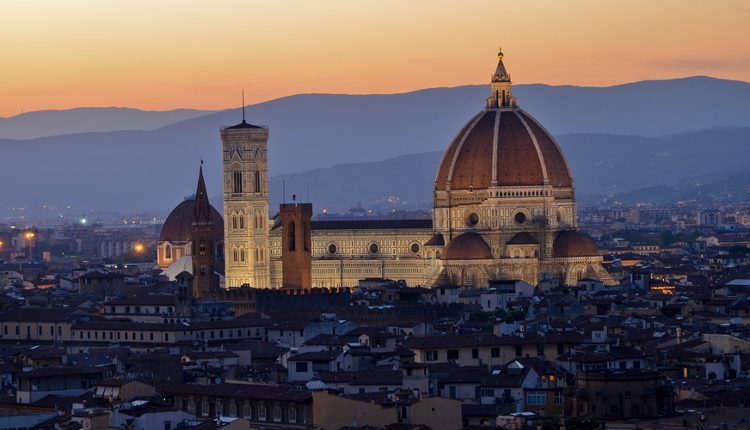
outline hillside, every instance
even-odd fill
[[[750,126],[750,84],[699,77],[666,81],[648,81],[607,88],[553,87],[541,85],[518,85],[515,90],[521,106],[540,120],[551,132],[556,133],[572,165],[580,192],[602,193],[623,192],[653,185],[674,183],[697,173],[717,170],[723,162],[747,160],[747,129],[716,127]],[[156,129],[83,133],[24,140],[0,139],[0,181],[5,185],[1,206],[66,205],[124,211],[170,208],[193,190],[198,161],[204,158],[207,182],[212,194],[220,194],[221,157],[219,128],[240,121],[238,109],[199,116]],[[433,152],[441,153],[464,122],[482,107],[486,85],[432,89],[393,95],[296,95],[247,107],[247,117],[254,123],[270,125],[269,155],[271,176]],[[362,168],[336,167],[347,174],[323,170],[319,173],[335,179],[315,185],[308,180],[311,197],[334,198],[336,188],[358,183],[357,197],[346,197],[339,205],[403,194],[414,200],[429,200],[437,157],[426,157],[423,165],[415,158],[406,158],[403,164],[370,165],[374,170],[365,177]],[[296,177],[289,177],[287,190],[296,187],[299,195],[307,192],[295,185]],[[680,133],[697,129],[709,130],[657,138],[652,135]],[[723,100],[708,110],[702,100]]]

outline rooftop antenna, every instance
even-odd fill
[[[244,88],[241,92],[242,96],[242,123],[245,123],[245,105],[244,92]]]

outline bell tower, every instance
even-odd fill
[[[243,119],[240,124],[223,128],[220,133],[223,149],[224,195],[224,212],[225,288],[235,288],[246,284],[258,288],[268,288],[270,284],[269,212],[267,157],[268,127],[249,124],[245,121],[243,107]]]
[[[192,297],[197,298],[206,298],[219,288],[218,276],[215,274],[216,248],[214,241],[214,222],[211,208],[208,197],[201,166],[199,174],[191,225],[192,248],[191,253],[193,274],[192,285]]]

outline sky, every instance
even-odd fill
[[[243,88],[248,104],[299,93],[393,93],[433,87],[486,83],[494,69],[498,47],[503,46],[505,62],[515,82],[599,86],[643,80],[705,75],[750,82],[750,2],[739,0],[487,0],[385,0],[249,1],[227,0],[198,1],[182,0],[1,0],[0,13],[0,118],[35,110],[96,106],[122,106],[153,110],[181,108],[218,109],[238,106]]]

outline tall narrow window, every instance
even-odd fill
[[[206,255],[207,250],[207,246],[205,240],[201,240],[200,243],[199,247],[199,251],[200,255]]]
[[[295,238],[296,240],[296,233],[295,224],[296,223],[292,222],[289,224],[288,241],[288,250],[291,251],[295,251],[296,247]]]
[[[235,249],[233,252],[233,260],[235,263],[238,262],[238,251]]]
[[[257,193],[261,192],[260,179],[260,173],[259,171],[255,171],[254,174],[254,191]]]
[[[240,215],[239,220],[239,227],[240,229],[244,229],[244,215]]]
[[[165,250],[165,258],[170,259],[172,258],[171,246],[170,245],[166,245]]]
[[[303,245],[304,251],[309,251],[309,246],[307,241],[308,233],[307,228],[308,228],[307,224],[303,222],[302,226],[303,230],[303,235],[302,237],[303,241]]]
[[[242,193],[242,172],[238,171],[234,171],[236,172],[233,172],[233,192],[236,193]]]
[[[240,261],[243,262],[245,261],[245,253],[244,249],[241,249],[240,252]]]
[[[237,218],[238,217],[234,216],[232,218],[232,229],[237,229]]]

